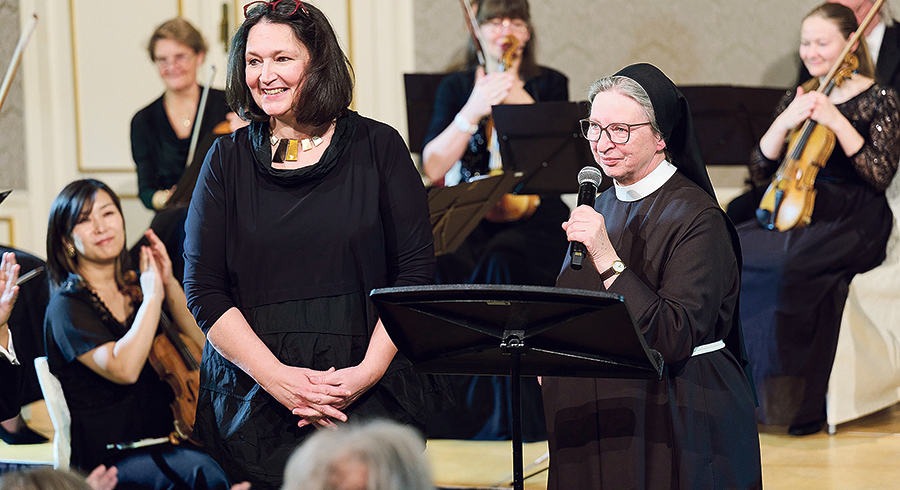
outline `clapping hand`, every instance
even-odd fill
[[[15,254],[11,252],[5,252],[0,261],[0,288],[2,288],[2,293],[0,293],[0,329],[6,329],[9,318],[19,293],[19,288],[17,284],[20,267],[16,262]]]

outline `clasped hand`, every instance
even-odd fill
[[[828,98],[825,94],[816,91],[805,93],[802,87],[798,87],[795,98],[782,113],[779,117],[783,129],[788,131],[796,127],[808,119],[810,119],[829,128],[834,128],[837,118],[843,117],[835,106]]]
[[[367,369],[361,365],[336,370],[332,367],[326,371],[320,371],[284,365],[275,373],[266,390],[301,419],[298,423],[298,427],[309,425],[319,428],[336,428],[335,420],[346,422],[348,417],[341,411],[351,404],[377,382],[377,378]]]

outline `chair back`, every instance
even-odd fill
[[[50,372],[47,357],[42,356],[34,359],[35,368],[39,382],[55,432],[53,440],[53,452],[54,468],[68,468],[71,454],[71,437],[70,432],[71,418],[59,380]]]

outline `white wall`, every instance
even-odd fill
[[[146,52],[146,42],[157,25],[174,16],[183,15],[203,32],[211,49],[197,76],[205,83],[211,64],[217,67],[213,87],[224,87],[227,40],[243,19],[242,6],[247,1],[172,0],[20,0],[20,24],[24,26],[33,11],[39,16],[38,26],[24,54],[20,73],[23,90],[26,187],[15,191],[0,208],[0,241],[43,257],[47,215],[53,198],[68,182],[89,176],[107,182],[122,198],[130,244],[135,241],[153,218],[137,198],[137,183],[130,151],[130,120],[134,113],[157,98],[165,90]],[[314,2],[329,16],[354,66],[358,83],[353,108],[405,131],[405,105],[402,87],[402,73],[413,70],[412,0],[320,0]],[[222,40],[219,32],[224,20],[228,23],[226,40]],[[229,9],[223,14],[223,2]]]

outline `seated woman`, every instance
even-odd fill
[[[223,471],[208,455],[187,445],[165,444],[121,451],[110,449],[108,445],[169,436],[173,429],[173,416],[169,404],[174,398],[171,388],[162,381],[147,362],[164,307],[181,334],[202,347],[206,340],[187,309],[184,292],[172,273],[172,267],[164,246],[152,231],[145,233],[151,245],[140,250],[140,277],[129,269],[125,245],[125,230],[119,198],[107,185],[95,180],[80,180],[67,185],[52,203],[49,221],[47,244],[48,267],[55,290],[50,300],[44,325],[48,360],[51,372],[59,378],[71,416],[71,465],[87,472],[101,464],[117,467],[120,488],[133,484],[153,488],[183,488],[228,489],[228,481]]]
[[[155,64],[166,91],[161,96],[135,114],[131,122],[131,146],[138,177],[138,196],[147,208],[158,212],[151,225],[166,247],[173,264],[174,275],[179,282],[183,280],[183,247],[186,210],[185,200],[189,198],[193,188],[187,184],[195,182],[198,168],[186,176],[186,169],[194,163],[199,163],[216,138],[246,124],[230,111],[223,91],[210,88],[200,122],[196,119],[201,112],[200,104],[204,88],[197,81],[197,70],[204,62],[207,46],[201,34],[193,25],[180,17],[163,22],[152,34],[147,47],[151,60]],[[194,128],[200,125],[193,162],[187,162]],[[131,258],[136,261],[139,254],[139,248],[132,251]],[[184,188],[174,193],[179,182]],[[139,245],[147,245],[146,240],[140,240]]]
[[[895,174],[900,151],[900,103],[894,89],[875,83],[873,66],[864,41],[853,46],[860,68],[828,95],[815,91],[839,56],[851,35],[857,30],[857,22],[852,10],[840,4],[824,3],[805,16],[801,28],[800,56],[813,78],[780,101],[775,120],[761,140],[750,167],[756,181],[772,175],[785,152],[789,132],[809,119],[832,130],[837,142],[825,166],[817,173],[815,205],[809,225],[784,231],[769,230],[752,220],[738,227],[744,255],[741,313],[747,350],[759,399],[758,419],[762,424],[787,425],[792,435],[817,433],[824,426],[826,393],[836,349],[841,318],[851,279],[857,274],[873,268],[883,261],[893,218],[884,193]]]
[[[487,121],[494,105],[515,104],[568,100],[567,78],[557,71],[538,65],[535,60],[535,39],[527,0],[482,0],[475,5],[477,20],[487,56],[497,60],[507,51],[514,51],[510,65],[502,72],[486,73],[477,65],[474,44],[469,47],[469,69],[449,74],[440,84],[436,97],[433,117],[422,152],[424,172],[432,181],[450,185],[460,182],[467,182],[500,169],[499,151],[491,145]],[[537,208],[517,219],[503,215],[502,207],[495,207],[455,252],[438,257],[435,280],[440,283],[506,284],[552,286],[560,269],[567,245],[565,234],[560,225],[568,218],[568,209],[558,196],[539,196]],[[465,376],[452,378],[458,409],[437,416],[429,425],[429,437],[504,439],[511,437],[508,378],[475,378]],[[534,379],[525,379],[523,385],[523,432],[526,440],[546,439],[539,387]]]

